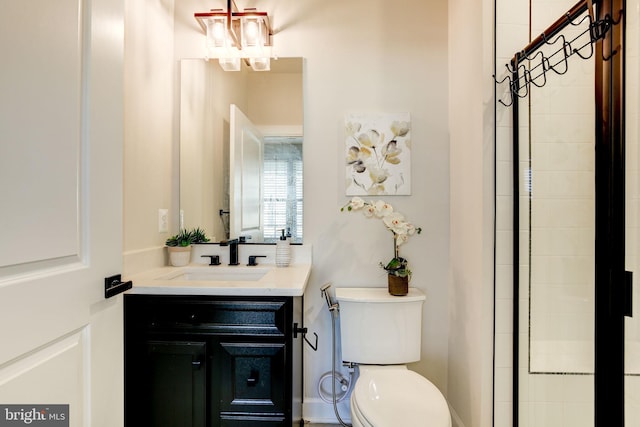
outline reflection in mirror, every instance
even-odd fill
[[[230,108],[230,162],[233,166],[230,170],[229,225],[230,235],[235,237],[242,236],[250,242],[263,242],[262,200],[263,172],[264,137],[260,131],[251,121],[237,106],[232,104]]]
[[[303,234],[302,217],[303,196],[302,191],[302,153],[303,133],[302,58],[282,58],[272,61],[270,72],[255,72],[243,65],[242,72],[224,72],[216,62],[199,59],[181,60],[180,112],[180,226],[188,228],[202,226],[215,242],[244,235],[250,243],[275,242],[283,229],[291,234],[293,242],[301,243]],[[232,152],[230,143],[233,136],[232,104],[255,126],[254,134],[262,134],[262,147],[254,141],[253,146],[244,148],[246,155],[250,150],[263,159],[259,163],[245,164],[245,172],[252,171],[254,181],[236,184],[236,179],[242,179],[242,156]],[[243,207],[232,207],[242,193],[234,194],[231,185],[245,190]],[[259,196],[257,200],[249,199],[249,193]]]
[[[265,179],[263,187],[264,195],[264,240],[271,242],[275,242],[281,234],[282,222],[286,223],[286,231],[292,235],[292,240],[301,242],[303,232],[303,174],[302,147],[302,136],[272,136],[265,137],[264,152],[264,175]],[[297,240],[294,236],[300,236]]]

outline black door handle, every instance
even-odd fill
[[[258,384],[259,380],[259,371],[255,369],[252,369],[250,375],[250,376],[246,381],[247,386],[250,387],[254,387]]]

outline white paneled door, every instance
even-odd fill
[[[104,278],[119,273],[122,267],[122,189],[123,99],[122,71],[123,49],[123,0],[0,0],[0,242],[0,426],[9,417],[25,417],[36,407],[39,417],[50,416],[64,419],[66,423],[54,425],[117,427],[123,425],[122,297],[104,298]]]
[[[230,104],[230,238],[246,237],[252,243],[258,243],[263,242],[264,230],[262,216],[262,196],[263,152],[264,138],[261,132],[251,121],[235,104]]]

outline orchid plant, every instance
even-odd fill
[[[407,241],[410,236],[421,233],[422,229],[405,220],[405,217],[400,213],[395,211],[391,205],[381,200],[374,202],[366,201],[359,197],[354,197],[340,210],[348,212],[361,209],[366,218],[378,218],[382,220],[387,229],[393,233],[394,249],[394,257],[386,264],[381,262],[380,265],[389,274],[401,277],[408,277],[412,274],[409,269],[407,260],[399,256],[399,252],[398,247]]]

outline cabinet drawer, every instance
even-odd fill
[[[128,323],[138,330],[193,332],[213,334],[253,335],[282,337],[286,334],[291,315],[286,312],[287,297],[267,299],[240,299],[216,297],[215,299],[203,297],[193,298],[183,298],[172,296],[166,298],[159,296],[138,298],[134,295],[128,295],[125,299],[125,311]]]

